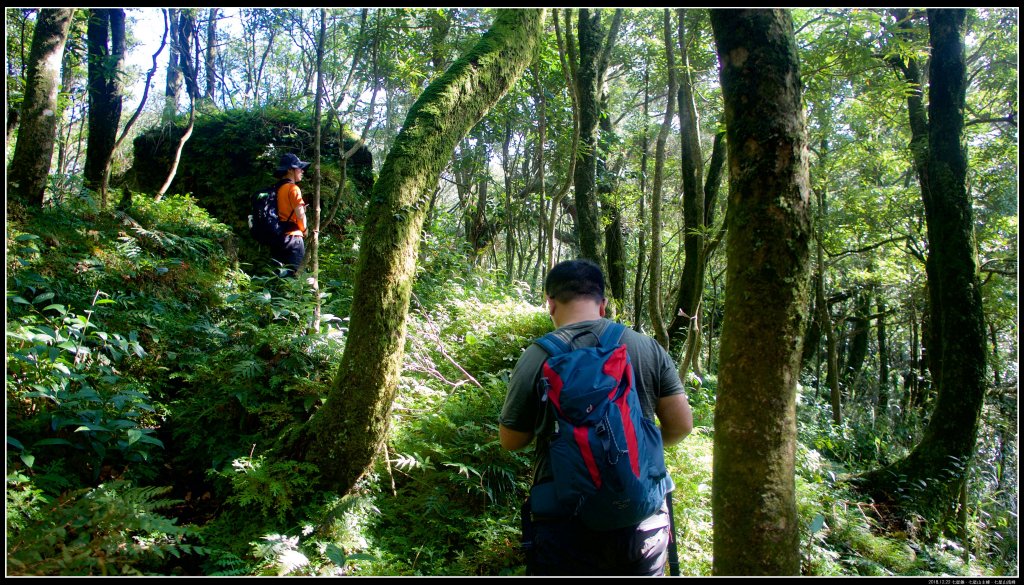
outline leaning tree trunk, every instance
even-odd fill
[[[114,9],[92,9],[88,25],[87,38],[89,60],[88,69],[88,92],[89,102],[87,151],[84,169],[85,185],[92,189],[100,189],[106,172],[107,161],[114,149],[121,117],[123,97],[123,68],[125,48],[125,9]],[[106,194],[103,192],[102,206],[106,207]]]
[[[25,94],[21,109],[18,136],[11,164],[8,170],[8,192],[12,199],[34,207],[42,207],[45,187],[51,164],[57,128],[57,104],[62,56],[69,31],[74,9],[41,9],[33,36],[26,75]]]
[[[662,225],[661,211],[662,207],[662,193],[664,181],[664,168],[667,138],[674,111],[674,102],[672,98],[677,89],[672,39],[671,18],[669,9],[664,9],[664,37],[669,87],[666,102],[666,110],[656,143],[655,166],[651,199],[651,253],[649,269],[650,273],[650,282],[648,304],[654,337],[665,350],[669,348],[670,341],[664,324],[661,295],[662,245],[661,235]]]
[[[877,499],[894,500],[904,512],[915,512],[937,521],[952,515],[974,451],[987,381],[984,318],[975,257],[972,202],[966,186],[967,156],[963,138],[966,74],[963,25],[965,10],[928,10],[932,55],[930,67],[927,181],[922,188],[933,271],[928,271],[930,299],[939,301],[931,306],[931,326],[937,328],[941,354],[934,360],[941,364],[936,382],[938,392],[935,407],[921,441],[906,458],[854,479],[854,483]]]
[[[800,573],[799,530],[795,497],[796,393],[808,291],[809,242],[811,233],[806,125],[802,108],[798,60],[791,15],[783,10],[711,10],[711,19],[719,57],[727,134],[730,181],[727,250],[727,289],[720,352],[720,375],[714,422],[715,438],[713,465],[714,575],[795,575]]]
[[[365,472],[387,435],[403,354],[406,320],[419,243],[428,200],[458,142],[508,90],[534,58],[544,19],[544,9],[502,10],[490,29],[470,52],[456,62],[423,92],[411,109],[374,186],[368,217],[363,234],[348,339],[335,384],[324,405],[309,423],[306,458],[318,466],[325,486],[344,492],[350,489]]]

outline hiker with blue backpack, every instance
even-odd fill
[[[536,438],[533,486],[522,511],[523,545],[529,575],[663,575],[671,538],[671,512],[667,500],[674,485],[665,467],[663,446],[676,444],[692,431],[692,414],[682,382],[669,354],[652,338],[604,318],[607,303],[602,269],[587,259],[561,262],[548,273],[545,282],[548,309],[556,330],[532,343],[523,353],[510,376],[508,393],[499,418],[499,440],[504,449],[522,450]]]

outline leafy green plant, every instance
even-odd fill
[[[22,463],[32,468],[36,454],[45,449],[65,447],[83,452],[95,480],[106,462],[123,464],[148,460],[153,448],[163,446],[153,430],[158,415],[149,398],[121,376],[117,366],[129,355],[141,357],[146,355],[134,331],[126,335],[99,330],[98,319],[93,319],[95,308],[113,303],[97,290],[91,308],[85,315],[76,314],[62,304],[48,304],[40,310],[37,306],[53,299],[53,292],[40,293],[31,302],[17,295],[10,297],[11,302],[27,307],[29,312],[10,324],[8,332],[7,387],[8,398],[17,405],[12,430],[17,433],[24,432],[28,447],[19,442]]]

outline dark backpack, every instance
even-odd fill
[[[633,369],[625,345],[617,345],[625,327],[611,321],[596,347],[574,349],[552,333],[535,341],[550,355],[543,365],[540,383],[542,396],[555,416],[556,426],[549,448],[554,481],[536,485],[531,491],[531,507],[536,516],[577,517],[592,530],[608,530],[634,525],[658,511],[674,485],[666,469],[660,430],[643,414],[637,394]]]
[[[251,214],[249,218],[250,233],[260,244],[272,246],[283,241],[283,236],[286,232],[297,228],[297,224],[290,221],[280,222],[277,204],[277,192],[284,183],[280,182],[272,186],[267,187],[253,194],[251,198]]]

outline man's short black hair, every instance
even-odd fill
[[[590,298],[599,303],[605,299],[605,286],[603,272],[597,264],[589,260],[582,259],[564,261],[553,267],[549,272],[545,281],[545,292],[547,296],[561,303],[566,303],[582,297]]]

